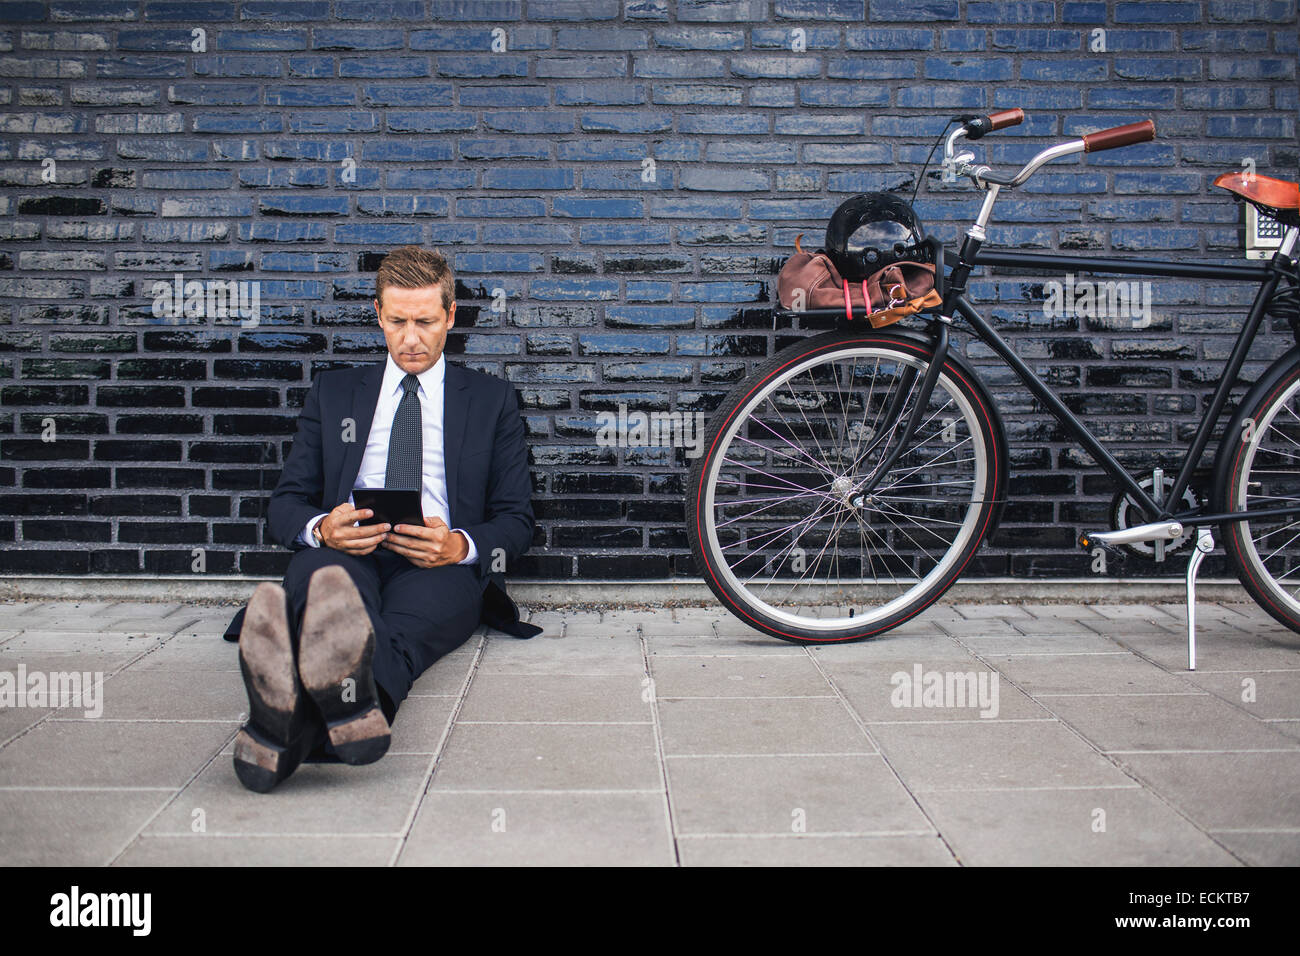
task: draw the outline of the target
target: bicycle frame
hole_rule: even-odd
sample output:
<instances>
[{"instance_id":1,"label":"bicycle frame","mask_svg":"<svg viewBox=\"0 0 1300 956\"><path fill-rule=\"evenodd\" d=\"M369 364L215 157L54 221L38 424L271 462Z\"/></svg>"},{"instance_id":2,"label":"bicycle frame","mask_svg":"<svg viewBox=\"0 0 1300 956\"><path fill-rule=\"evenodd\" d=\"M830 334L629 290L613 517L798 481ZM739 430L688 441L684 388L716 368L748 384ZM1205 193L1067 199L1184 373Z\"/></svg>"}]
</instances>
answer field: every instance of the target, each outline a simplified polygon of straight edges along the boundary
<instances>
[{"instance_id":1,"label":"bicycle frame","mask_svg":"<svg viewBox=\"0 0 1300 956\"><path fill-rule=\"evenodd\" d=\"M965 297L966 280L975 265L1164 277L1197 278L1259 283L1259 287L1249 313L1239 333L1220 380L1180 466L1177 477L1164 502L1180 501L1206 448L1279 283L1290 274L1288 257L1279 251L1267 265L1186 263L1152 259L1122 259L1045 254L981 251L982 239L967 234L945 289L940 314L933 320L931 333L936 345L935 361L941 364L940 347L946 352L947 328L952 316L961 315L976 333L1016 374L1025 386L1138 506L1148 521L1174 520L1189 523L1214 524L1256 517L1300 514L1300 506L1206 515L1204 499L1192 510L1173 512L1157 501L1118 462L1105 447L997 333ZM922 404L929 399L926 393L918 399Z\"/></svg>"}]
</instances>

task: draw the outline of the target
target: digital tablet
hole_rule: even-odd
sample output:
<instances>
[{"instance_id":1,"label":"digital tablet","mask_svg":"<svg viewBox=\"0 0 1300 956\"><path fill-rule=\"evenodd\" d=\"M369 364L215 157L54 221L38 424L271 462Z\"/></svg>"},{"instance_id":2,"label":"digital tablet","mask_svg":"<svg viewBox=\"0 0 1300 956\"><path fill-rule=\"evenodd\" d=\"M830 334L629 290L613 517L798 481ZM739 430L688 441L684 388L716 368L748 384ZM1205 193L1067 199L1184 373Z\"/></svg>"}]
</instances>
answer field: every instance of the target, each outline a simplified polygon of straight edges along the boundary
<instances>
[{"instance_id":1,"label":"digital tablet","mask_svg":"<svg viewBox=\"0 0 1300 956\"><path fill-rule=\"evenodd\" d=\"M365 488L354 488L352 493L355 507L359 509L372 509L375 517L361 520L361 524L366 525L382 523L388 523L394 527L399 524L407 524L424 527L419 490L405 490Z\"/></svg>"}]
</instances>

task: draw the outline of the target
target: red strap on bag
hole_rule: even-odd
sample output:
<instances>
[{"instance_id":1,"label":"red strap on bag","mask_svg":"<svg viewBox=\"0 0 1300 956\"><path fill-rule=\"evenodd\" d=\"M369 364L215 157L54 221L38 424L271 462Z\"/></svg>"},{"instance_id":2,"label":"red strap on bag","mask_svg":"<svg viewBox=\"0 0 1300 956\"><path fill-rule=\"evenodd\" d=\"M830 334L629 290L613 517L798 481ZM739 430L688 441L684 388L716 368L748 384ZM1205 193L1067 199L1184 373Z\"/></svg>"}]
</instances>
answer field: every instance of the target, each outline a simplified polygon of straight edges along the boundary
<instances>
[{"instance_id":1,"label":"red strap on bag","mask_svg":"<svg viewBox=\"0 0 1300 956\"><path fill-rule=\"evenodd\" d=\"M846 318L851 321L853 317L849 287L847 279L842 279L842 284L846 314ZM865 307L865 315L869 316L872 312L871 301L867 280L862 280L862 289L864 297Z\"/></svg>"}]
</instances>

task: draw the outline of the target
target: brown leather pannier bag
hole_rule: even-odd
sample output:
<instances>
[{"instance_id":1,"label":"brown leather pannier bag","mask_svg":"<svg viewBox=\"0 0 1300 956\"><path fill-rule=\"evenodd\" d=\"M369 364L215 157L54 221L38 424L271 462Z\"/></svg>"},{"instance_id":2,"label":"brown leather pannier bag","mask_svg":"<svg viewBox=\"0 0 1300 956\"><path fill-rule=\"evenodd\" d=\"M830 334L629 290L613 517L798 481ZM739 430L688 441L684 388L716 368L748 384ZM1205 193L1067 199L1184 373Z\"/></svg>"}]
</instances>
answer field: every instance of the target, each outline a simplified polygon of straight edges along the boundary
<instances>
[{"instance_id":1,"label":"brown leather pannier bag","mask_svg":"<svg viewBox=\"0 0 1300 956\"><path fill-rule=\"evenodd\" d=\"M779 302L783 308L794 312L843 308L848 319L866 318L875 329L886 326L924 309L939 305L943 300L934 287L934 265L915 262L895 263L859 282L851 283L840 276L830 258L822 251L810 254L801 248L802 233L795 240L796 251L781 268L777 280Z\"/></svg>"}]
</instances>

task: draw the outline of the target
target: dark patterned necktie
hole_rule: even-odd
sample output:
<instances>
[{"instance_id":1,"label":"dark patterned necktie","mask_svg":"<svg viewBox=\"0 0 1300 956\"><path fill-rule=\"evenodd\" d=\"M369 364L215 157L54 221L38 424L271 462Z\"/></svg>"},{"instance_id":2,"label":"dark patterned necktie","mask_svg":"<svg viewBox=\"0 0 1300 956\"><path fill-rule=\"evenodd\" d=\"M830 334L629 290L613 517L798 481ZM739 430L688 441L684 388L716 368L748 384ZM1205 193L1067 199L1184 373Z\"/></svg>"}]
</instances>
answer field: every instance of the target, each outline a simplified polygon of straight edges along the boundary
<instances>
[{"instance_id":1,"label":"dark patterned necktie","mask_svg":"<svg viewBox=\"0 0 1300 956\"><path fill-rule=\"evenodd\" d=\"M417 391L419 383L416 375L408 373L401 382L404 392L394 417L391 430L385 479L385 487L391 489L421 490L422 472L422 426L421 409Z\"/></svg>"}]
</instances>

